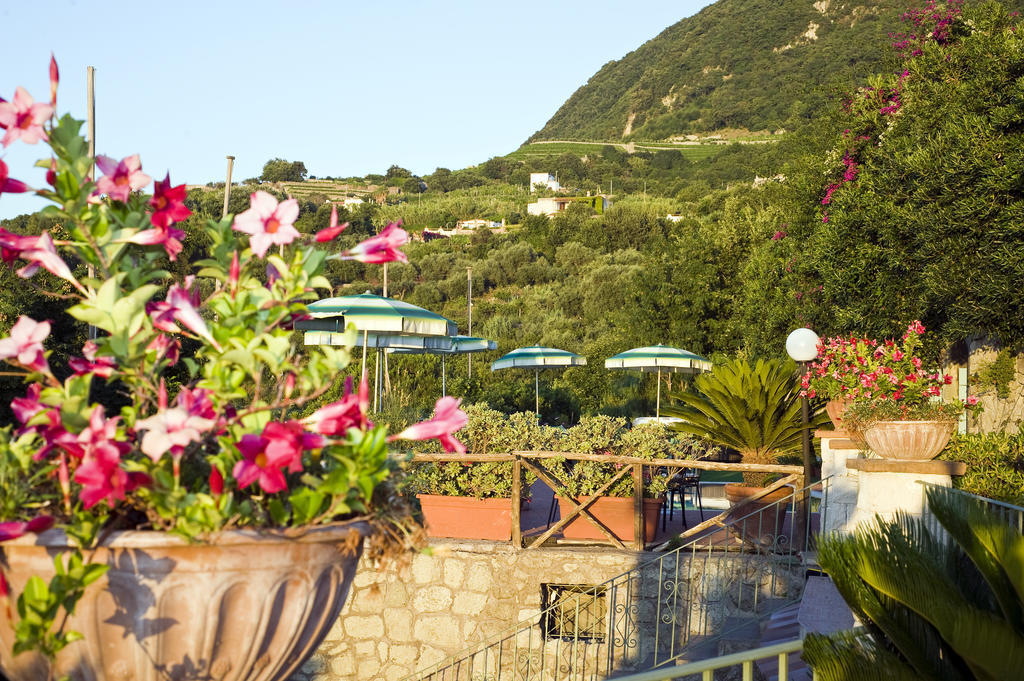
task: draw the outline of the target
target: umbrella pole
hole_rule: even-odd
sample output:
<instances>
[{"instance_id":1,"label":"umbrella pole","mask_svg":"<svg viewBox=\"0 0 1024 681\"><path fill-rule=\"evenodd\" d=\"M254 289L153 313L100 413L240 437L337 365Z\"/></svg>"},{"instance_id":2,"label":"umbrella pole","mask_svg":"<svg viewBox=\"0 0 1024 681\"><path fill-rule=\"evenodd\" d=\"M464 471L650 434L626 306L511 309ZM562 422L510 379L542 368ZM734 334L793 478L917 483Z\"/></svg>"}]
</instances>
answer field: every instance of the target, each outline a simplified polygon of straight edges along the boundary
<instances>
[{"instance_id":1,"label":"umbrella pole","mask_svg":"<svg viewBox=\"0 0 1024 681\"><path fill-rule=\"evenodd\" d=\"M445 356L446 355L442 354L442 397L446 397L446 365Z\"/></svg>"},{"instance_id":2,"label":"umbrella pole","mask_svg":"<svg viewBox=\"0 0 1024 681\"><path fill-rule=\"evenodd\" d=\"M362 356L362 374L361 379L366 377L366 351L368 334L368 330L364 330L364 334Z\"/></svg>"},{"instance_id":3,"label":"umbrella pole","mask_svg":"<svg viewBox=\"0 0 1024 681\"><path fill-rule=\"evenodd\" d=\"M378 347L375 354L375 369L374 392L374 413L378 412L379 408L379 395L380 381L379 377L380 373L380 351Z\"/></svg>"},{"instance_id":4,"label":"umbrella pole","mask_svg":"<svg viewBox=\"0 0 1024 681\"><path fill-rule=\"evenodd\" d=\"M539 368L535 372L535 413L539 419Z\"/></svg>"},{"instance_id":5,"label":"umbrella pole","mask_svg":"<svg viewBox=\"0 0 1024 681\"><path fill-rule=\"evenodd\" d=\"M657 377L657 386L656 409L656 418L658 423L660 423L660 381L661 371L659 366Z\"/></svg>"}]
</instances>

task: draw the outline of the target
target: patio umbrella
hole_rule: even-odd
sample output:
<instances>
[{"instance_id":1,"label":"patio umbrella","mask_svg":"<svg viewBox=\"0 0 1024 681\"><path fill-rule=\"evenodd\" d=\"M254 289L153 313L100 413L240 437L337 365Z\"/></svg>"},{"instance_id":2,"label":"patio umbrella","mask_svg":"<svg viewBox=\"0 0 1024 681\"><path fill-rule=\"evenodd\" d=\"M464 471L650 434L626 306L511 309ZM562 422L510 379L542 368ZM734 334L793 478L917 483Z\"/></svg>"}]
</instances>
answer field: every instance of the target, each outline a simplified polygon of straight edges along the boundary
<instances>
[{"instance_id":1,"label":"patio umbrella","mask_svg":"<svg viewBox=\"0 0 1024 681\"><path fill-rule=\"evenodd\" d=\"M605 361L605 368L638 370L644 372L657 372L658 376L656 411L656 416L660 422L660 379L662 371L673 373L695 374L711 370L711 362L705 358L679 348L660 344L653 346L635 348L618 354Z\"/></svg>"},{"instance_id":2,"label":"patio umbrella","mask_svg":"<svg viewBox=\"0 0 1024 681\"><path fill-rule=\"evenodd\" d=\"M362 294L323 299L307 305L311 319L296 322L295 328L306 331L305 344L334 344L342 342L341 336L350 323L360 332L363 350L363 368L365 372L366 347L380 348L437 345L443 347L450 346L450 340L442 337L457 335L457 326L454 321L420 307L401 301L372 294L368 291ZM436 341L419 341L416 337L436 337ZM379 394L379 379L375 391L375 409ZM315 335L309 332L322 332ZM331 334L325 337L324 332Z\"/></svg>"},{"instance_id":3,"label":"patio umbrella","mask_svg":"<svg viewBox=\"0 0 1024 681\"><path fill-rule=\"evenodd\" d=\"M494 350L498 349L496 341L475 337L459 335L447 338L449 342L448 348L430 345L421 348L401 347L391 347L386 352L401 354L437 354L441 356L442 362L442 397L446 396L446 368L445 364L446 356L456 354L464 354Z\"/></svg>"},{"instance_id":4,"label":"patio umbrella","mask_svg":"<svg viewBox=\"0 0 1024 681\"><path fill-rule=\"evenodd\" d=\"M535 373L535 411L539 416L539 373L541 369L558 368L564 368L574 366L581 366L586 364L586 358L564 350L539 346L530 346L517 349L505 355L491 364L491 371L512 368L533 369Z\"/></svg>"}]
</instances>

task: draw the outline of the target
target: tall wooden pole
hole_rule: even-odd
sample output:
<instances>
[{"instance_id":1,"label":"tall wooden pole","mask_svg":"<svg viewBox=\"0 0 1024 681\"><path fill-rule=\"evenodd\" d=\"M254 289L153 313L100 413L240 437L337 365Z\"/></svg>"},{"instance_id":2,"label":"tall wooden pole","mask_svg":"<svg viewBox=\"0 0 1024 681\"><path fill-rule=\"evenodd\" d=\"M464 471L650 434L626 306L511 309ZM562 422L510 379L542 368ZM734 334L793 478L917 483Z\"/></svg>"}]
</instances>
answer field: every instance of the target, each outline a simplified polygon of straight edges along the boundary
<instances>
[{"instance_id":1,"label":"tall wooden pole","mask_svg":"<svg viewBox=\"0 0 1024 681\"><path fill-rule=\"evenodd\" d=\"M95 181L95 156L96 152L95 139L95 91L94 87L95 75L95 68L92 66L87 66L87 95L88 137L88 153L92 167L90 171L90 175ZM88 327L88 339L95 340L98 336L98 328L90 324ZM93 265L89 264L87 268L87 272L89 277L94 279L95 273Z\"/></svg>"},{"instance_id":2,"label":"tall wooden pole","mask_svg":"<svg viewBox=\"0 0 1024 681\"><path fill-rule=\"evenodd\" d=\"M467 316L468 320L467 327L467 335L472 336L472 266L467 266ZM467 352L467 364L468 362L467 378L471 378L472 370L472 355Z\"/></svg>"},{"instance_id":3,"label":"tall wooden pole","mask_svg":"<svg viewBox=\"0 0 1024 681\"><path fill-rule=\"evenodd\" d=\"M228 213L229 207L230 192L232 180L232 175L234 156L228 155L226 160L228 161L223 205L222 218L226 217Z\"/></svg>"}]
</instances>

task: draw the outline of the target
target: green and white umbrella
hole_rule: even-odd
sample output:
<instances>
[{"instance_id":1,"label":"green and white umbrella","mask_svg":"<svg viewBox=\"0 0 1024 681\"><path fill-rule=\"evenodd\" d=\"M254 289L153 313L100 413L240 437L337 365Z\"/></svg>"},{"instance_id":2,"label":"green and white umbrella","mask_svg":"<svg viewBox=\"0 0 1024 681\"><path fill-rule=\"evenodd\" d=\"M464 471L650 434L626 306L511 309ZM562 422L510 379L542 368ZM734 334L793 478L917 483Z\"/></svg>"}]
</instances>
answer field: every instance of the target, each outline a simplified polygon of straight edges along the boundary
<instances>
[{"instance_id":1,"label":"green and white umbrella","mask_svg":"<svg viewBox=\"0 0 1024 681\"><path fill-rule=\"evenodd\" d=\"M457 334L457 326L454 321L420 307L402 301L367 293L323 299L307 305L311 319L296 322L295 328L305 331L305 344L345 344L345 331L351 325L362 334L355 344L363 346L363 370L365 374L366 348L407 347L421 347L425 346L450 347L450 337ZM380 381L378 376L375 389L375 408L379 399ZM437 341L417 340L417 337L436 337ZM379 375L380 360L378 356L377 371Z\"/></svg>"},{"instance_id":2,"label":"green and white umbrella","mask_svg":"<svg viewBox=\"0 0 1024 681\"><path fill-rule=\"evenodd\" d=\"M398 354L437 354L441 356L442 362L442 398L446 395L446 355L463 354L496 350L497 346L496 341L475 337L458 335L447 338L449 342L447 347L441 347L425 346L421 348L401 347L391 347L386 352Z\"/></svg>"},{"instance_id":3,"label":"green and white umbrella","mask_svg":"<svg viewBox=\"0 0 1024 681\"><path fill-rule=\"evenodd\" d=\"M344 332L348 324L353 324L358 331L382 334L400 334L422 336L453 336L458 333L456 322L425 309L402 301L375 295L368 292L363 294L323 299L307 305L311 319L296 323L296 328L304 330Z\"/></svg>"},{"instance_id":4,"label":"green and white umbrella","mask_svg":"<svg viewBox=\"0 0 1024 681\"><path fill-rule=\"evenodd\" d=\"M535 410L539 415L539 373L541 369L564 368L575 366L581 366L586 364L586 358L568 351L540 346L531 346L517 349L505 355L491 364L491 371L512 368L531 369L535 370Z\"/></svg>"},{"instance_id":5,"label":"green and white umbrella","mask_svg":"<svg viewBox=\"0 0 1024 681\"><path fill-rule=\"evenodd\" d=\"M710 360L685 350L665 345L659 345L636 348L618 354L605 361L605 368L638 370L644 372L658 372L656 415L660 422L660 378L662 372L692 374L710 371L712 366Z\"/></svg>"}]
</instances>

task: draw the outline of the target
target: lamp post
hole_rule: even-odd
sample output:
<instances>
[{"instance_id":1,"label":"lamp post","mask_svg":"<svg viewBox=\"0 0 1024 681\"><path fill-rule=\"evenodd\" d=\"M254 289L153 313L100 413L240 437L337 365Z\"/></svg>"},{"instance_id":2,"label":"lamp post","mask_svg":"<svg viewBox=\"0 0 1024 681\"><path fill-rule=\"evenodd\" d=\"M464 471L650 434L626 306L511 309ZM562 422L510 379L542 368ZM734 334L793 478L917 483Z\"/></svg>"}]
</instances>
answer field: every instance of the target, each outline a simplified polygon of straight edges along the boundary
<instances>
[{"instance_id":1,"label":"lamp post","mask_svg":"<svg viewBox=\"0 0 1024 681\"><path fill-rule=\"evenodd\" d=\"M799 364L802 376L807 372L808 363L817 357L819 337L814 331L808 328L800 328L791 332L786 339L786 353ZM806 396L801 396L802 431L802 447L805 489L811 484L813 477L813 457L811 443L809 408L809 403ZM796 519L803 525L803 540L807 539L809 524L807 500L807 494L803 493L800 501L801 507ZM805 547L806 543L800 543Z\"/></svg>"}]
</instances>

